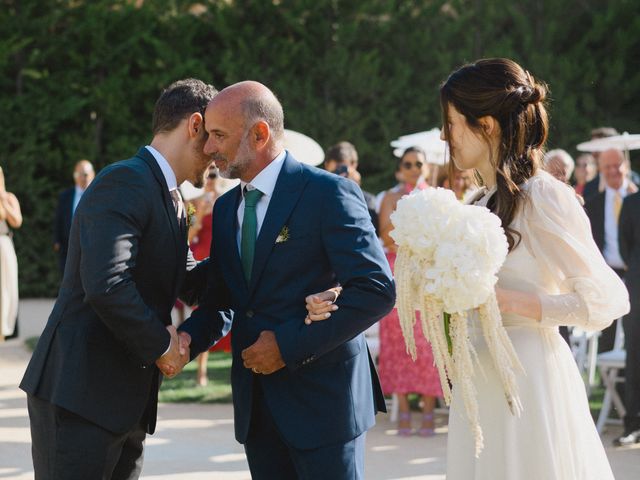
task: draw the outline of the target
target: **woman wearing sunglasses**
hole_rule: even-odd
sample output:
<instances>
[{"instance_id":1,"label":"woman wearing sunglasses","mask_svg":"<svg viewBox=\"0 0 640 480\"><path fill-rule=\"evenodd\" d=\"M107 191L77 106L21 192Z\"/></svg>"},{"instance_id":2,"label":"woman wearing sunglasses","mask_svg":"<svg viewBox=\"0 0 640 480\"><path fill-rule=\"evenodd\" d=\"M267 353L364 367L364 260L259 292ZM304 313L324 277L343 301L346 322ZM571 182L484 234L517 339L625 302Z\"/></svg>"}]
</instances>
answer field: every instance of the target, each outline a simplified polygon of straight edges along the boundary
<instances>
[{"instance_id":1,"label":"woman wearing sunglasses","mask_svg":"<svg viewBox=\"0 0 640 480\"><path fill-rule=\"evenodd\" d=\"M385 395L394 394L398 396L399 408L398 436L409 436L413 434L408 394L416 393L422 396L422 423L415 433L425 437L435 435L433 411L437 397L442 395L438 374L433 362L431 347L422 334L415 333L418 352L418 357L415 363L407 353L396 309L380 322L380 341L379 372L382 388ZM423 189L428 187L426 180L430 171L424 151L416 147L411 147L404 152L397 165L398 176L401 181L400 187L387 192L382 202L379 217L380 232L388 260L393 270L397 247L389 235L393 227L389 217L395 209L398 201L402 196L416 189Z\"/></svg>"}]
</instances>

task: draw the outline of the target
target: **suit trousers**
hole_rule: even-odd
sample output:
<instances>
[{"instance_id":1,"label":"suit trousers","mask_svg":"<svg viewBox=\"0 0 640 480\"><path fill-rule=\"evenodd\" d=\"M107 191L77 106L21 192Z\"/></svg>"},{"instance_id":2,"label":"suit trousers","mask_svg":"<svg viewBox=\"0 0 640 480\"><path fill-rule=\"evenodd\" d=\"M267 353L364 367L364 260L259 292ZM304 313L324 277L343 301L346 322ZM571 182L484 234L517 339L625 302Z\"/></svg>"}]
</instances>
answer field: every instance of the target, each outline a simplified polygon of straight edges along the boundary
<instances>
[{"instance_id":1,"label":"suit trousers","mask_svg":"<svg viewBox=\"0 0 640 480\"><path fill-rule=\"evenodd\" d=\"M615 320L611 325L606 328L602 330L601 335L598 341L598 353L606 352L613 350L617 331L617 323ZM617 269L612 267L615 273L624 281L625 271L621 269Z\"/></svg>"},{"instance_id":2,"label":"suit trousers","mask_svg":"<svg viewBox=\"0 0 640 480\"><path fill-rule=\"evenodd\" d=\"M255 377L254 382L251 420L248 437L244 446L251 474L252 480L327 480L360 480L364 478L364 469L365 433L348 442L307 450L297 449L287 444L279 432L266 403L259 380ZM290 420L305 422L304 418Z\"/></svg>"},{"instance_id":3,"label":"suit trousers","mask_svg":"<svg viewBox=\"0 0 640 480\"><path fill-rule=\"evenodd\" d=\"M125 434L117 434L102 428L67 410L28 394L28 406L31 428L33 461L36 480L134 480L139 478L142 468L144 444L146 430L140 425Z\"/></svg>"},{"instance_id":4,"label":"suit trousers","mask_svg":"<svg viewBox=\"0 0 640 480\"><path fill-rule=\"evenodd\" d=\"M624 371L625 373L625 404L626 414L624 419L625 431L625 435L640 429L640 303L632 298L630 314L624 317L623 322L625 337L626 363Z\"/></svg>"}]
</instances>

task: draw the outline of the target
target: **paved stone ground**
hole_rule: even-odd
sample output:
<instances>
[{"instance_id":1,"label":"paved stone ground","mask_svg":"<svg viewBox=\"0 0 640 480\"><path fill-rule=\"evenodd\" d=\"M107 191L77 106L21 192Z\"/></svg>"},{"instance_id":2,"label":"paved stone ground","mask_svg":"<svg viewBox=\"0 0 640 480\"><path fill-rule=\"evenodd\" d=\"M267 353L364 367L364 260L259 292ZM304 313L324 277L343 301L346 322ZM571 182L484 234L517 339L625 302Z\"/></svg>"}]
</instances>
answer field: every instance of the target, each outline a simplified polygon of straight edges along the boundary
<instances>
[{"instance_id":1,"label":"paved stone ground","mask_svg":"<svg viewBox=\"0 0 640 480\"><path fill-rule=\"evenodd\" d=\"M158 433L148 438L143 480L242 480L250 478L242 447L233 438L232 410L230 405L162 404L159 410ZM366 478L376 480L444 480L446 449L446 415L439 416L437 420L439 426L436 437L424 439L418 437L398 438L388 416L378 416L378 425L370 431L367 438ZM22 340L13 340L0 344L0 480L33 480L30 453L30 439L25 394L16 388L30 355L22 346ZM640 478L640 443L633 448L606 448L617 480L635 480ZM26 338L39 333L51 307L51 300L26 300L21 303L22 336ZM605 445L611 445L611 440L621 430L612 427L603 438Z\"/></svg>"}]
</instances>

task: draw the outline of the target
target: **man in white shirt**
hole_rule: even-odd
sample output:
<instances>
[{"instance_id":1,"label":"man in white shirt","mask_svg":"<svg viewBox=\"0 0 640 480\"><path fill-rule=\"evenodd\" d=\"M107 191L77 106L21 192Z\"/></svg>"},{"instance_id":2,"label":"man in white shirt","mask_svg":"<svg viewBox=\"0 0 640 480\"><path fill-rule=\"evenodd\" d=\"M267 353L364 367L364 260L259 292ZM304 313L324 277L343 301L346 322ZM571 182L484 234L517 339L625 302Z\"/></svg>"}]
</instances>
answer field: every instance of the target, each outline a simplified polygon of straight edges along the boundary
<instances>
[{"instance_id":1,"label":"man in white shirt","mask_svg":"<svg viewBox=\"0 0 640 480\"><path fill-rule=\"evenodd\" d=\"M158 366L173 368L173 375L188 361L188 349L179 341L177 332L171 324L171 311L185 278L188 284L195 262L188 249L185 213L177 188L185 179L200 187L212 163L212 157L203 153L206 136L203 114L207 104L217 93L213 87L195 79L187 79L168 86L156 103L152 121L153 138L149 146L140 148L134 157L105 167L82 195L75 212L70 234L68 259L59 295L20 386L27 393L32 438L35 479L85 480L89 479L134 480L140 476L146 434L155 431L160 374Z\"/></svg>"},{"instance_id":2,"label":"man in white shirt","mask_svg":"<svg viewBox=\"0 0 640 480\"><path fill-rule=\"evenodd\" d=\"M71 226L72 218L83 194L93 180L95 176L93 165L87 160L84 159L77 162L75 166L73 175L75 186L63 191L59 196L54 223L54 251L58 253L60 271L64 274L64 266L66 261L69 236Z\"/></svg>"},{"instance_id":3,"label":"man in white shirt","mask_svg":"<svg viewBox=\"0 0 640 480\"><path fill-rule=\"evenodd\" d=\"M236 439L244 445L253 480L360 480L363 476L365 433L374 423L375 411L384 410L384 400L362 332L394 308L395 291L389 267L375 233L362 193L354 181L302 164L283 148L284 115L281 104L267 87L256 82L240 82L221 91L205 110L205 126L209 135L204 151L212 154L222 177L240 179L242 184L216 200L207 291L197 310L179 329L191 336L192 355L207 350L219 334L218 310L230 308L234 311L232 339L232 382ZM327 320L306 325L305 296L339 285L343 287L333 315Z\"/></svg>"},{"instance_id":4,"label":"man in white shirt","mask_svg":"<svg viewBox=\"0 0 640 480\"><path fill-rule=\"evenodd\" d=\"M585 205L591 224L592 234L608 265L612 267L620 277L624 277L625 265L620 253L618 238L618 221L624 198L629 194L638 191L637 187L628 180L629 167L622 151L614 149L601 152L599 160L603 177L606 185L605 190L590 198ZM615 337L615 323L602 332L599 344L599 351L607 351L613 348Z\"/></svg>"}]
</instances>

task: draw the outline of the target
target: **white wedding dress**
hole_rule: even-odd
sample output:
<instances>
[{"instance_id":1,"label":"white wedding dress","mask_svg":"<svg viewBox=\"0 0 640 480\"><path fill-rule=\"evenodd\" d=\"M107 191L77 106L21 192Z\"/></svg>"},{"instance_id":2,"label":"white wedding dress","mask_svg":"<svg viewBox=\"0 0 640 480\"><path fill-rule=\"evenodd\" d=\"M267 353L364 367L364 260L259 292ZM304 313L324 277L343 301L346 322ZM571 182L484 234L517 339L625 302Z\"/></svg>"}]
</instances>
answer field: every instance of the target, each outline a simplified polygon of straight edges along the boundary
<instances>
[{"instance_id":1,"label":"white wedding dress","mask_svg":"<svg viewBox=\"0 0 640 480\"><path fill-rule=\"evenodd\" d=\"M479 408L479 418L484 438L484 448L477 459L474 454L474 440L468 424L462 399L457 396L454 385L450 412L447 454L447 480L613 480L613 475L590 413L584 385L568 346L558 332L558 325L575 325L585 329L600 330L628 311L628 295L624 284L606 264L592 238L589 222L572 189L544 172L539 172L523 186L527 197L511 225L521 235L521 242L509 254L499 273L498 286L507 289L538 293L542 304L542 322L515 315L503 315L503 322L526 373L518 375L518 387L523 409L520 418L511 415L499 380L477 324L470 320L470 334L484 372L476 370L474 378ZM485 205L492 193L488 193L475 204Z\"/></svg>"}]
</instances>

